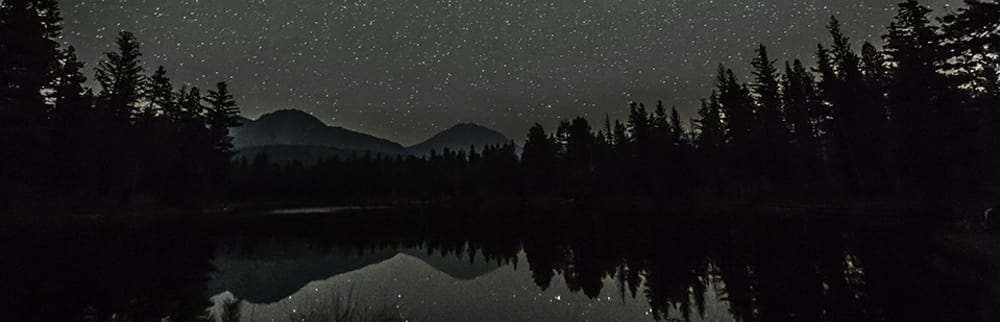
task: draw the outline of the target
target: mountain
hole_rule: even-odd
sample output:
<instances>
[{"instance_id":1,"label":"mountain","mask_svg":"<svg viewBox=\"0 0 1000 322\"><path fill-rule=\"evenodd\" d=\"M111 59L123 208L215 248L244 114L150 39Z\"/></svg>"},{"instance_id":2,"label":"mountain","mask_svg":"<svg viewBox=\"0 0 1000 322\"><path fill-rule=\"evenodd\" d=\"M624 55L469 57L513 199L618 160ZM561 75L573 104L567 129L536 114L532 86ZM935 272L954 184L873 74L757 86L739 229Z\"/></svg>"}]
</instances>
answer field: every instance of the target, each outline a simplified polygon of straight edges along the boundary
<instances>
[{"instance_id":1,"label":"mountain","mask_svg":"<svg viewBox=\"0 0 1000 322\"><path fill-rule=\"evenodd\" d=\"M281 146L305 146L327 148L332 148L338 150L355 152L368 151L390 154L406 154L406 149L399 144L388 140L338 127L330 127L310 114L297 110L280 110L262 116L256 120L242 119L244 126L233 128L231 132L234 138L234 147L239 150L254 147Z\"/></svg>"},{"instance_id":2,"label":"mountain","mask_svg":"<svg viewBox=\"0 0 1000 322\"><path fill-rule=\"evenodd\" d=\"M481 150L485 145L500 145L512 142L504 135L496 131L476 124L468 123L462 123L452 127L435 135L423 142L407 148L410 153L414 155L421 156L428 155L432 149L440 153L445 148L452 150L467 150L473 145L477 150Z\"/></svg>"},{"instance_id":3,"label":"mountain","mask_svg":"<svg viewBox=\"0 0 1000 322\"><path fill-rule=\"evenodd\" d=\"M359 252L357 248L335 246L328 249L318 250L303 243L290 245L262 245L249 252L235 251L218 253L212 263L216 270L211 276L208 286L208 294L217 294L228 291L241 299L260 304L274 303L294 295L312 281L320 281L362 270L368 267L384 265L389 261L402 255L411 258L456 281L471 280L494 271L500 267L497 263L488 261L480 255L473 260L452 254L430 253L422 249L401 249L397 250L382 248Z\"/></svg>"}]
</instances>

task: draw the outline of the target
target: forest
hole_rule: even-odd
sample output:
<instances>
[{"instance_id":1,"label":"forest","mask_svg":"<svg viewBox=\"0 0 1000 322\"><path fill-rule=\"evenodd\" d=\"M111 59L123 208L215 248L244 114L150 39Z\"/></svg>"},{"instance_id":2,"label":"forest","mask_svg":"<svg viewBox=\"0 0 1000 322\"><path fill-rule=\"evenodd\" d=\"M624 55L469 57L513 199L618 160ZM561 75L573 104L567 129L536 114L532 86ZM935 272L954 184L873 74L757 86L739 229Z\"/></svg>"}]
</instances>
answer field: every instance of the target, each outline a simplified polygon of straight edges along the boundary
<instances>
[{"instance_id":1,"label":"forest","mask_svg":"<svg viewBox=\"0 0 1000 322\"><path fill-rule=\"evenodd\" d=\"M59 41L62 30L58 6L55 0L5 0L0 9L0 126L0 145L4 146L0 162L0 182L4 186L0 198L0 210L45 206L60 209L89 209L146 203L191 206L202 205L223 195L216 191L222 188L232 151L228 128L237 125L238 110L226 83L221 82L203 95L198 87L183 86L175 89L162 66L147 76L141 60L140 42L131 32L122 31L117 39L117 51L106 53L96 67L93 79L99 86L98 90L88 88L84 64L78 60L73 46L61 47Z\"/></svg>"},{"instance_id":2,"label":"forest","mask_svg":"<svg viewBox=\"0 0 1000 322\"><path fill-rule=\"evenodd\" d=\"M366 203L512 200L562 203L639 201L659 206L679 202L725 202L830 204L847 200L912 208L944 209L961 203L993 203L1000 192L1000 139L1000 4L994 1L966 0L965 6L938 16L915 0L903 1L879 44L855 44L842 32L840 22L833 16L826 25L830 42L818 44L814 57L808 60L775 58L764 44L756 48L750 75L739 75L723 64L717 70L715 87L688 123L664 104L627 103L628 119L591 121L581 117L562 122L553 131L537 124L530 129L520 152L515 144L433 152L429 157L361 153L349 158L331 158L314 165L270 163L267 155L234 159L229 129L238 125L238 107L224 82L204 94L194 86L173 87L163 66L146 75L137 38L124 30L117 39L117 51L107 53L95 68L96 89L88 88L84 64L77 59L72 46L60 47L61 17L55 0L10 0L0 6L0 143L5 147L0 158L0 207L12 209L43 205L68 209L146 205L198 207L223 203L271 202L280 203Z\"/></svg>"}]
</instances>

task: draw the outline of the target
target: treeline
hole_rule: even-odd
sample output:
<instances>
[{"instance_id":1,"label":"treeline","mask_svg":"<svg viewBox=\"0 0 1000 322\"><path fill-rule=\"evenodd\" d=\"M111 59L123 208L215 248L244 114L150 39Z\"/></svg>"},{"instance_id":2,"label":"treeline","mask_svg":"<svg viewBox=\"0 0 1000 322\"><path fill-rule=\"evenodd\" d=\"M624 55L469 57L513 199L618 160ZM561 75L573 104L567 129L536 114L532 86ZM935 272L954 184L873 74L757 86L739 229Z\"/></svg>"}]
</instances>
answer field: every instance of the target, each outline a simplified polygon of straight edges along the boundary
<instances>
[{"instance_id":1,"label":"treeline","mask_svg":"<svg viewBox=\"0 0 1000 322\"><path fill-rule=\"evenodd\" d=\"M605 119L597 131L583 118L562 122L552 134L537 124L529 132L521 155L513 145L437 153L428 158L376 155L327 160L315 165L274 165L265 157L231 160L229 127L238 125L236 105L223 82L205 96L195 87L174 88L162 67L147 76L142 66L138 40L126 31L117 40L118 50L105 55L95 70L96 91L85 87L86 77L72 47L60 48L60 16L54 0L11 0L0 5L0 151L1 207L47 204L112 207L145 203L199 205L228 193L231 200L381 201L511 197L577 199L647 197L651 200L686 199L820 199L853 198L944 203L957 200L990 200L998 191L1000 96L1000 3L968 0L965 7L933 19L931 10L912 0L901 3L880 48L867 42L857 51L833 18L827 26L833 41L818 46L813 67L799 59L778 63L763 44L757 49L749 82L720 65L714 89L687 127L675 109L632 102L627 121ZM225 179L233 161L236 175Z\"/></svg>"},{"instance_id":2,"label":"treeline","mask_svg":"<svg viewBox=\"0 0 1000 322\"><path fill-rule=\"evenodd\" d=\"M688 131L683 127L675 109L669 113L660 103L650 113L643 104L631 104L627 122L607 122L594 134L585 118L562 123L556 133L548 136L539 125L530 130L522 158L530 187L545 193L554 186L580 190L596 184L615 189L634 189L633 193L764 198L778 194L785 198L861 197L876 200L977 200L996 196L998 180L1000 103L1000 47L1000 3L969 0L967 6L931 22L931 10L913 0L902 2L880 49L868 42L856 51L835 17L827 25L833 44L818 44L814 69L799 59L778 63L763 44L756 50L749 82L744 82L729 68L719 66L714 91L704 100Z\"/></svg>"},{"instance_id":3,"label":"treeline","mask_svg":"<svg viewBox=\"0 0 1000 322\"><path fill-rule=\"evenodd\" d=\"M0 148L0 209L45 206L79 208L133 206L142 204L196 206L216 196L230 162L231 139L227 128L238 125L236 105L224 81L204 95L195 87L174 88L162 65L149 76L144 70L138 40L130 32L121 32L117 40L117 51L106 53L96 67L94 77L99 89L87 89L83 63L78 60L73 47L58 45L62 30L59 10L55 0L11 0L0 3Z\"/></svg>"},{"instance_id":4,"label":"treeline","mask_svg":"<svg viewBox=\"0 0 1000 322\"><path fill-rule=\"evenodd\" d=\"M241 161L242 180L236 186L243 191L308 196L448 197L509 195L587 199L594 197L708 198L828 200L840 198L876 201L921 201L912 205L997 198L1000 155L1000 25L1000 3L971 0L956 11L932 20L931 10L913 0L901 3L880 48L866 41L857 51L834 17L827 26L832 43L817 46L814 68L799 59L778 63L763 45L757 48L750 80L745 82L728 67L719 66L714 91L704 99L697 116L685 127L677 111L659 104L649 109L642 103L630 103L627 121L605 120L596 132L584 117L562 122L554 133L547 133L540 124L531 128L519 159L511 146L487 152L448 151L427 159L392 157L361 157L348 160L330 160L313 167L268 165L263 158Z\"/></svg>"}]
</instances>

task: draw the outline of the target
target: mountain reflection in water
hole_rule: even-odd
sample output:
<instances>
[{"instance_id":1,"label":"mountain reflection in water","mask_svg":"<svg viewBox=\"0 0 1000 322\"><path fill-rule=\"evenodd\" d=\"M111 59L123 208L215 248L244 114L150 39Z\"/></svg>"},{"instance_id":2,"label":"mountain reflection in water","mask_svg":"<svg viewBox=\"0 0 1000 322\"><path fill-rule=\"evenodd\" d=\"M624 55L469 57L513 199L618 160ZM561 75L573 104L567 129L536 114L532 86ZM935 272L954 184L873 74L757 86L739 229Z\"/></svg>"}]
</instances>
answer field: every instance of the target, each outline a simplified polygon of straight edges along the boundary
<instances>
[{"instance_id":1,"label":"mountain reflection in water","mask_svg":"<svg viewBox=\"0 0 1000 322\"><path fill-rule=\"evenodd\" d=\"M6 229L7 260L0 282L9 287L2 299L13 321L109 320L112 315L135 321L158 320L169 315L175 322L196 319L210 309L218 314L225 299L238 300L242 321L286 321L295 314L327 309L335 301L411 320L458 321L567 321L652 320L733 321L993 321L998 315L998 260L981 255L954 235L929 223L898 220L867 220L801 215L783 216L749 213L661 212L602 212L565 209L473 210L414 207L403 209L362 209L334 214L225 214L170 220L90 224L39 234L28 228ZM981 235L984 244L996 239Z\"/></svg>"},{"instance_id":2,"label":"mountain reflection in water","mask_svg":"<svg viewBox=\"0 0 1000 322\"><path fill-rule=\"evenodd\" d=\"M603 279L604 291L595 300L571 290L561 278L556 278L547 290L542 290L532 282L530 270L512 263L499 267L495 264L472 268L468 261L458 261L455 256L445 257L407 250L398 252L395 256L359 269L304 284L301 289L274 302L260 303L252 301L238 292L224 292L213 297L215 313L221 311L224 300L243 299L240 311L244 321L283 321L297 313L329 310L333 301L354 302L370 312L378 312L386 307L398 317L421 320L432 317L434 321L624 321L653 320L644 293L622 298L612 278ZM730 321L724 303L713 298L709 312L704 321ZM442 263L446 265L468 265L473 269L456 272L442 267ZM517 263L526 263L525 254L518 253ZM473 272L478 275L461 278L455 276ZM263 280L259 283L270 285L275 281ZM275 279L285 278L279 274Z\"/></svg>"}]
</instances>

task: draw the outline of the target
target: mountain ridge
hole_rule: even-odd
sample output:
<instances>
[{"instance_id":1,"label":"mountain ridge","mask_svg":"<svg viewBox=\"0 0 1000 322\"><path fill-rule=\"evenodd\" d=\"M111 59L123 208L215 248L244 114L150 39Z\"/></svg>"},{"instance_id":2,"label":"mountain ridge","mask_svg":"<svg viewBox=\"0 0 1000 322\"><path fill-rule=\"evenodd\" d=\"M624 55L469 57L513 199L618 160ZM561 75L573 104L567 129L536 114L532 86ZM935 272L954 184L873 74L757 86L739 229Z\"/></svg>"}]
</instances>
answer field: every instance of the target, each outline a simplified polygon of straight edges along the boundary
<instances>
[{"instance_id":1,"label":"mountain ridge","mask_svg":"<svg viewBox=\"0 0 1000 322\"><path fill-rule=\"evenodd\" d=\"M479 151L487 145L501 145L511 143L510 139L496 130L474 123L459 123L433 135L422 142L406 147L394 141L337 126L328 125L309 113L295 109L282 109L262 115L255 120L240 116L240 120L243 126L230 129L238 156L251 158L258 154L267 153L271 160L283 163L294 161L313 163L322 158L337 156L342 157L357 153L371 152L389 155L411 155L422 157L429 155L432 150L440 152L447 148L451 150L467 150L473 147Z\"/></svg>"},{"instance_id":2,"label":"mountain ridge","mask_svg":"<svg viewBox=\"0 0 1000 322\"><path fill-rule=\"evenodd\" d=\"M244 125L232 129L235 148L239 150L244 148L266 146L309 146L324 147L361 152L368 151L389 154L406 154L406 149L398 143L386 139L336 126L329 126L313 116L303 111L292 109L285 109L265 114L255 120L243 119Z\"/></svg>"}]
</instances>

